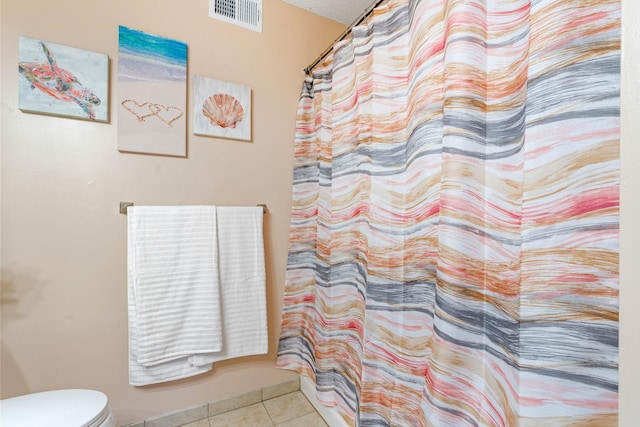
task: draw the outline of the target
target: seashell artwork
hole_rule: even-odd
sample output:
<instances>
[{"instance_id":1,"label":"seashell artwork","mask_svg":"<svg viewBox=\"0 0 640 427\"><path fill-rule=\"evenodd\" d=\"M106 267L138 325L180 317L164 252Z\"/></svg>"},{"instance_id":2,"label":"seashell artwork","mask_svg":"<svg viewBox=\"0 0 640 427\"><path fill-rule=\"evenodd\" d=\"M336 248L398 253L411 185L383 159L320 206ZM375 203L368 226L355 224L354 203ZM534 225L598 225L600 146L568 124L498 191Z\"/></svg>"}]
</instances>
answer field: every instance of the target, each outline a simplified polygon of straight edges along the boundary
<instances>
[{"instance_id":1,"label":"seashell artwork","mask_svg":"<svg viewBox=\"0 0 640 427\"><path fill-rule=\"evenodd\" d=\"M209 119L212 125L214 124L223 128L236 128L236 124L244 118L244 110L240 102L232 95L221 93L217 93L207 98L206 102L203 105L202 114Z\"/></svg>"},{"instance_id":2,"label":"seashell artwork","mask_svg":"<svg viewBox=\"0 0 640 427\"><path fill-rule=\"evenodd\" d=\"M195 113L193 117L193 132L197 135L251 141L251 87L195 75L193 89L193 105Z\"/></svg>"}]
</instances>

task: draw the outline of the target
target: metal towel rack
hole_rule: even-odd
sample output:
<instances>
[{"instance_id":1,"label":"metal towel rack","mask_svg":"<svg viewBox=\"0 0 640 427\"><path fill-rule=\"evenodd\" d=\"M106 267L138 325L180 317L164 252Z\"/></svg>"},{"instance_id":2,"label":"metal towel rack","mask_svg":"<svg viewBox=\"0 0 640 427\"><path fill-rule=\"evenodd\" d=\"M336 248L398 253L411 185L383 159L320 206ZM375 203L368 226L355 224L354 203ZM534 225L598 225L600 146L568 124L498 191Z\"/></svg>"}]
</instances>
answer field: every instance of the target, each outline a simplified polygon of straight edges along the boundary
<instances>
[{"instance_id":1,"label":"metal towel rack","mask_svg":"<svg viewBox=\"0 0 640 427\"><path fill-rule=\"evenodd\" d=\"M119 210L120 214L122 214L126 215L127 213L127 207L131 206L135 206L133 202L120 202L119 206ZM258 204L256 205L263 208L263 213L266 214L267 212L267 205L265 204Z\"/></svg>"}]
</instances>

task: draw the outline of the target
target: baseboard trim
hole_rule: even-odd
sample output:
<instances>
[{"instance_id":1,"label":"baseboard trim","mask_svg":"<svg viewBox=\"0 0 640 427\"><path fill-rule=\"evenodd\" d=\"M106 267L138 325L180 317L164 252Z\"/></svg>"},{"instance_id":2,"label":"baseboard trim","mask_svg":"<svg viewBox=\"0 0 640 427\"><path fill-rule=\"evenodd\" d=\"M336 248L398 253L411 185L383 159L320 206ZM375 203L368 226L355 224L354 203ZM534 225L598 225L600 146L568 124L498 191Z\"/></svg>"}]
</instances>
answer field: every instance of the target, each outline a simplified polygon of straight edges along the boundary
<instances>
[{"instance_id":1,"label":"baseboard trim","mask_svg":"<svg viewBox=\"0 0 640 427\"><path fill-rule=\"evenodd\" d=\"M335 409L324 405L317 400L316 395L315 385L312 380L305 376L300 375L300 389L305 396L330 427L350 427L338 413Z\"/></svg>"}]
</instances>

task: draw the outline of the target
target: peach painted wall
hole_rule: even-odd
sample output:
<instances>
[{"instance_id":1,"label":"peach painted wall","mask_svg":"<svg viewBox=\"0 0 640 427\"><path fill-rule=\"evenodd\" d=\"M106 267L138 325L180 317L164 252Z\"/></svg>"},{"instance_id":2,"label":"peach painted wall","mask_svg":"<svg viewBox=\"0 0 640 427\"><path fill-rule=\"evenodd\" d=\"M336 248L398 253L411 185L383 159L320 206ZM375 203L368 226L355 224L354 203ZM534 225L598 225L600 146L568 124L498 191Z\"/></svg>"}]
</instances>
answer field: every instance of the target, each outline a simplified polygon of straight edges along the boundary
<instances>
[{"instance_id":1,"label":"peach painted wall","mask_svg":"<svg viewBox=\"0 0 640 427\"><path fill-rule=\"evenodd\" d=\"M58 388L93 388L107 393L120 425L293 378L290 372L274 369L287 253L294 129L297 101L304 76L303 69L344 30L344 26L277 0L264 0L263 34L257 33L208 18L208 1L128 0L99 1L62 0L42 1L2 0L1 7L2 281L2 397ZM140 204L172 204L269 205L265 221L270 354L221 362L207 375L139 389L128 385L127 366L126 216L117 213L120 200ZM188 119L188 159L118 153L117 148L117 70L118 24L183 41L188 44L189 100L191 96L191 77L195 74L250 86L253 90L253 142L247 142L192 136L191 110ZM20 35L107 54L110 58L110 125L24 113L17 109L17 48Z\"/></svg>"}]
</instances>

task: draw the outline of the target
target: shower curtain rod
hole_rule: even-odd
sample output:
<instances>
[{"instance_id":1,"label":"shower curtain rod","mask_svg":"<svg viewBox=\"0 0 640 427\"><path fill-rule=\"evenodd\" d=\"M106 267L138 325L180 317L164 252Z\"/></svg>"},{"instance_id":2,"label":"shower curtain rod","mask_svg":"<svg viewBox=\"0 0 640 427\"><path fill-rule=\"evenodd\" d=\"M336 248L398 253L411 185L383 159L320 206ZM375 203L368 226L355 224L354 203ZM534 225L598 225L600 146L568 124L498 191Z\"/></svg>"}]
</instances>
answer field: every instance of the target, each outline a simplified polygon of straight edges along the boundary
<instances>
[{"instance_id":1,"label":"shower curtain rod","mask_svg":"<svg viewBox=\"0 0 640 427\"><path fill-rule=\"evenodd\" d=\"M348 27L331 45L321 53L311 65L304 69L305 74L310 75L313 69L318 63L324 59L333 48L335 44L341 41L349 35L354 27L358 25L368 17L375 8L386 0L378 0L374 5L369 8Z\"/></svg>"}]
</instances>

